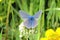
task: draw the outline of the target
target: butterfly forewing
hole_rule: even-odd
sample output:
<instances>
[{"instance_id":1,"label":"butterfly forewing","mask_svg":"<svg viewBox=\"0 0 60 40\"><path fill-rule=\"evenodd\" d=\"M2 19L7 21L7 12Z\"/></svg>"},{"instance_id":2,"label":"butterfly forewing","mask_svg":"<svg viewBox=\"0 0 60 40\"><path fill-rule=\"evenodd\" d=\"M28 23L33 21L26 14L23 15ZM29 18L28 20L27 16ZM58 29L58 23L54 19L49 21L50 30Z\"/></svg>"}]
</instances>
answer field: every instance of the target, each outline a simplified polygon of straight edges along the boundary
<instances>
[{"instance_id":1,"label":"butterfly forewing","mask_svg":"<svg viewBox=\"0 0 60 40\"><path fill-rule=\"evenodd\" d=\"M36 14L35 12L34 18L37 19L41 16L42 12L40 9Z\"/></svg>"},{"instance_id":2,"label":"butterfly forewing","mask_svg":"<svg viewBox=\"0 0 60 40\"><path fill-rule=\"evenodd\" d=\"M19 12L22 19L24 20L29 19L27 18L31 15L29 15L25 12L21 10Z\"/></svg>"}]
</instances>

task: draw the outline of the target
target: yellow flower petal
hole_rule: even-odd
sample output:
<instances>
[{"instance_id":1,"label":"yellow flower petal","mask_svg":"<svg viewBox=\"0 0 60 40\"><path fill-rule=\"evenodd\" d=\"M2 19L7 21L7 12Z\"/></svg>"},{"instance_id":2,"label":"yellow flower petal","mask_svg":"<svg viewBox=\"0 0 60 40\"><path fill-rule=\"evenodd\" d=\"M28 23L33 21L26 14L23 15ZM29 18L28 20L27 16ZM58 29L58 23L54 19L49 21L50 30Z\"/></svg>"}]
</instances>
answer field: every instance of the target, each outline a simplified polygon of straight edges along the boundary
<instances>
[{"instance_id":1,"label":"yellow flower petal","mask_svg":"<svg viewBox=\"0 0 60 40\"><path fill-rule=\"evenodd\" d=\"M58 39L59 40L60 40L60 38Z\"/></svg>"},{"instance_id":2,"label":"yellow flower petal","mask_svg":"<svg viewBox=\"0 0 60 40\"><path fill-rule=\"evenodd\" d=\"M60 36L60 27L56 29L56 33Z\"/></svg>"},{"instance_id":3,"label":"yellow flower petal","mask_svg":"<svg viewBox=\"0 0 60 40\"><path fill-rule=\"evenodd\" d=\"M45 36L48 37L54 34L55 34L54 30L50 29L48 31L47 29Z\"/></svg>"},{"instance_id":4,"label":"yellow flower petal","mask_svg":"<svg viewBox=\"0 0 60 40\"><path fill-rule=\"evenodd\" d=\"M46 38L42 38L39 40L49 40Z\"/></svg>"}]
</instances>

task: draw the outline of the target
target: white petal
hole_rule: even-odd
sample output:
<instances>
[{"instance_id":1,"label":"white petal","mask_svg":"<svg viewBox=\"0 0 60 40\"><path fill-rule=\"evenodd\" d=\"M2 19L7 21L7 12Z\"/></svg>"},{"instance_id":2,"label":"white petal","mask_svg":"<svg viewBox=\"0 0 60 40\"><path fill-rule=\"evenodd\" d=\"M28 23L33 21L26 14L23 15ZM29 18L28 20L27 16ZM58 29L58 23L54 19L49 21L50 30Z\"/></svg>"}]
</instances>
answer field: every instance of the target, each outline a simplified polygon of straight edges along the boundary
<instances>
[{"instance_id":1,"label":"white petal","mask_svg":"<svg viewBox=\"0 0 60 40\"><path fill-rule=\"evenodd\" d=\"M19 31L22 32L23 32L24 28L23 21L19 26Z\"/></svg>"}]
</instances>

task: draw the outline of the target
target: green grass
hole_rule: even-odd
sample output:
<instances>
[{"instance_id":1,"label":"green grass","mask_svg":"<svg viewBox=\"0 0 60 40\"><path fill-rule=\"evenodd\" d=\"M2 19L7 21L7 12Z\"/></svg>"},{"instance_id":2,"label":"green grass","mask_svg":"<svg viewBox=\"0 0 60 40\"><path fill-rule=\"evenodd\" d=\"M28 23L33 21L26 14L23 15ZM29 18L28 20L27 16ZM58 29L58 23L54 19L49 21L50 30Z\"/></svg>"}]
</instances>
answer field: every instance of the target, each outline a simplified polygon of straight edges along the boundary
<instances>
[{"instance_id":1,"label":"green grass","mask_svg":"<svg viewBox=\"0 0 60 40\"><path fill-rule=\"evenodd\" d=\"M23 22L20 16L20 17L19 10L22 10L28 13L29 15L34 15L34 13L36 13L38 10L42 10L42 14L38 22L38 26L35 28L31 30L34 30L34 33L29 33L29 32L31 29L29 30L27 28L24 29L25 30L25 32L24 31L22 35L24 35L22 38L23 40L27 40L29 38L30 40L39 40L40 39L40 37L44 37L44 34L46 30L51 28L55 30L57 27L60 27L60 0L2 0L0 1L0 28L1 30L0 30L0 40L2 40L2 37L4 40L21 40L21 38L19 36L20 35L19 26L21 24L21 22ZM26 34L27 31L29 34ZM36 31L37 31L37 32ZM36 33L35 33L36 32ZM24 34L25 33L25 34ZM26 35L25 34L26 34Z\"/></svg>"}]
</instances>

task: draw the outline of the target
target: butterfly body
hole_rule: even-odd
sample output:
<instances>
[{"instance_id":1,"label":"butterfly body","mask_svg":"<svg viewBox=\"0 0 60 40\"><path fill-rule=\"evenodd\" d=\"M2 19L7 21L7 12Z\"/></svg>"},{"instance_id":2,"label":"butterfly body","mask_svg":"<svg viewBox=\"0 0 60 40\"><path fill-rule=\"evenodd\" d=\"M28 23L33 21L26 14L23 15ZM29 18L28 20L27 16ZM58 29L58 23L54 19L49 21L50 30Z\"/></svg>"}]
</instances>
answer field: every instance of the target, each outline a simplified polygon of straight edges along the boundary
<instances>
[{"instance_id":1,"label":"butterfly body","mask_svg":"<svg viewBox=\"0 0 60 40\"><path fill-rule=\"evenodd\" d=\"M40 15L40 11L36 14L32 16L29 15L23 11L20 11L20 15L23 20L24 20L24 24L26 28L30 29L31 28L35 28L36 27L38 23L37 24L37 19L38 19Z\"/></svg>"},{"instance_id":2,"label":"butterfly body","mask_svg":"<svg viewBox=\"0 0 60 40\"><path fill-rule=\"evenodd\" d=\"M35 20L33 16L31 16L27 19L29 19L29 21L34 21Z\"/></svg>"}]
</instances>

